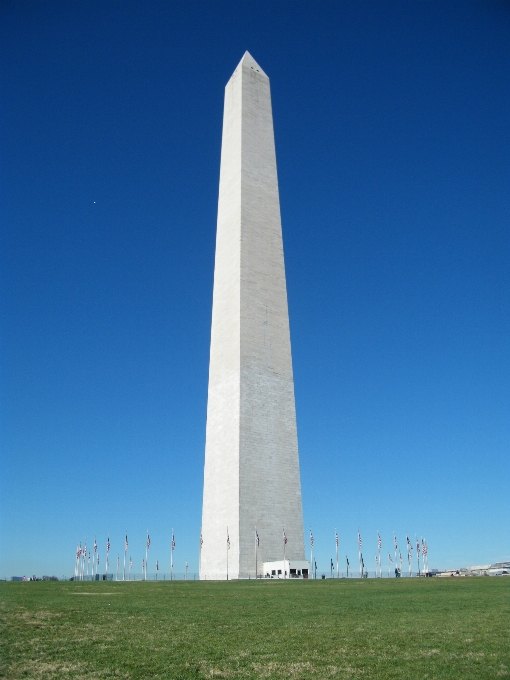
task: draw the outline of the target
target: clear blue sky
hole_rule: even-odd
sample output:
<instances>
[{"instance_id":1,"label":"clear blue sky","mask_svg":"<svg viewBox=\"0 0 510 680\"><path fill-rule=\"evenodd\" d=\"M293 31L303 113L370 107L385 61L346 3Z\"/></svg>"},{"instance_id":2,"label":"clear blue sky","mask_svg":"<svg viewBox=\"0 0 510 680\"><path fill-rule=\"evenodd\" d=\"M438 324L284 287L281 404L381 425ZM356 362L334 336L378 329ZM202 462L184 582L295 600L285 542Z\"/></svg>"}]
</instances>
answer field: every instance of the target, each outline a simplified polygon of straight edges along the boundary
<instances>
[{"instance_id":1,"label":"clear blue sky","mask_svg":"<svg viewBox=\"0 0 510 680\"><path fill-rule=\"evenodd\" d=\"M294 367L305 527L313 526L318 570L327 570L337 527L341 553L356 561L358 526L363 538L366 564L373 569L377 529L386 555L394 530L403 549L406 533L427 537L431 567L454 567L510 559L510 7L508 3L430 2L16 2L1 4L1 399L0 574L72 574L76 543L97 536L102 560L108 531L115 557L128 530L135 569L140 570L147 527L151 535L150 562L168 566L171 527L176 535L175 569L198 568L213 270L224 85L247 49L271 78Z\"/></svg>"}]
</instances>

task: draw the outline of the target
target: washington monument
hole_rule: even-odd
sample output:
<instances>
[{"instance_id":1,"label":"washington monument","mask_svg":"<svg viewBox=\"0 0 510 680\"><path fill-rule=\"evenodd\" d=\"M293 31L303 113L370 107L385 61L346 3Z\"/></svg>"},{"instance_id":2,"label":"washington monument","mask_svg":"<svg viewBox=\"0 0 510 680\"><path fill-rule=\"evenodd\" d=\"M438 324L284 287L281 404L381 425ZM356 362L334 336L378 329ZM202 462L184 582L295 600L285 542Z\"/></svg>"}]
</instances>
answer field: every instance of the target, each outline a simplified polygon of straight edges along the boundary
<instances>
[{"instance_id":1,"label":"washington monument","mask_svg":"<svg viewBox=\"0 0 510 680\"><path fill-rule=\"evenodd\" d=\"M276 161L269 79L247 51L225 87L210 354L200 565L201 579L252 578L262 574L262 563L283 560L285 550L287 560L305 560L305 554L293 376Z\"/></svg>"}]
</instances>

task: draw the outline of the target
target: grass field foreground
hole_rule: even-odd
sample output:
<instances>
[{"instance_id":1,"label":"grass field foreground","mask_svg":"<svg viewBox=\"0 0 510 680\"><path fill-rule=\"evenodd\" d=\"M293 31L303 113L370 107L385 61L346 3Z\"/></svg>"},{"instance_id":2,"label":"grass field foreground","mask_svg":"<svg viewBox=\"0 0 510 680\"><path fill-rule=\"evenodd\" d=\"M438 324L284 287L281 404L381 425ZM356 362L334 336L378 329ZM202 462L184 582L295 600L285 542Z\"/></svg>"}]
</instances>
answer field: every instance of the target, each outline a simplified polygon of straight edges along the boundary
<instances>
[{"instance_id":1,"label":"grass field foreground","mask_svg":"<svg viewBox=\"0 0 510 680\"><path fill-rule=\"evenodd\" d=\"M363 678L419 680L445 678L475 680L510 676L510 578L492 578L332 580L302 582L278 581L200 582L44 582L0 584L1 621L0 676L9 680L64 678L76 679L141 678Z\"/></svg>"}]
</instances>

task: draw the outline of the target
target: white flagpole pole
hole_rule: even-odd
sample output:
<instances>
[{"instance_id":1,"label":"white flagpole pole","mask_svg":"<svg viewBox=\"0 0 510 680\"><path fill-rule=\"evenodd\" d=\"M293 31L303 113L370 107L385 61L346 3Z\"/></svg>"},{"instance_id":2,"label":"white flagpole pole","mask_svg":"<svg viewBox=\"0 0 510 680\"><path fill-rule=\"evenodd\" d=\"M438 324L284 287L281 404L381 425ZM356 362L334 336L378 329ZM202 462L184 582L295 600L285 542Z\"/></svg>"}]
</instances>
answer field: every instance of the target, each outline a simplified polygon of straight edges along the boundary
<instances>
[{"instance_id":1,"label":"white flagpole pole","mask_svg":"<svg viewBox=\"0 0 510 680\"><path fill-rule=\"evenodd\" d=\"M390 578L390 553L388 553L388 578Z\"/></svg>"},{"instance_id":2,"label":"white flagpole pole","mask_svg":"<svg viewBox=\"0 0 510 680\"><path fill-rule=\"evenodd\" d=\"M336 527L335 529L335 533L336 553L336 564L337 580L339 577L339 571L338 556L338 552L339 544L337 532Z\"/></svg>"},{"instance_id":3,"label":"white flagpole pole","mask_svg":"<svg viewBox=\"0 0 510 680\"><path fill-rule=\"evenodd\" d=\"M106 580L108 580L107 576L108 576L109 556L109 535L108 538L106 553L105 566L105 570Z\"/></svg>"},{"instance_id":4,"label":"white flagpole pole","mask_svg":"<svg viewBox=\"0 0 510 680\"><path fill-rule=\"evenodd\" d=\"M257 561L258 555L258 543L257 536L258 538L257 528L255 527L255 575L255 579L257 579L258 567Z\"/></svg>"},{"instance_id":5,"label":"white flagpole pole","mask_svg":"<svg viewBox=\"0 0 510 680\"><path fill-rule=\"evenodd\" d=\"M420 564L420 545L417 538L417 535L415 534L416 545L417 553L418 573L418 577L422 576L421 575Z\"/></svg>"},{"instance_id":6,"label":"white flagpole pole","mask_svg":"<svg viewBox=\"0 0 510 680\"><path fill-rule=\"evenodd\" d=\"M312 574L314 574L313 565L313 549L312 530L310 526L310 561L312 565Z\"/></svg>"},{"instance_id":7,"label":"white flagpole pole","mask_svg":"<svg viewBox=\"0 0 510 680\"><path fill-rule=\"evenodd\" d=\"M126 563L127 543L127 530L126 532L126 538L124 550L123 569L123 579L121 580L125 581Z\"/></svg>"},{"instance_id":8,"label":"white flagpole pole","mask_svg":"<svg viewBox=\"0 0 510 680\"><path fill-rule=\"evenodd\" d=\"M228 560L230 544L229 538L228 525L227 528L227 568L226 572L227 582L228 580Z\"/></svg>"},{"instance_id":9,"label":"white flagpole pole","mask_svg":"<svg viewBox=\"0 0 510 680\"><path fill-rule=\"evenodd\" d=\"M143 580L147 580L148 562L148 542L149 538L148 529L147 531L146 546L146 550L145 569L145 579Z\"/></svg>"},{"instance_id":10,"label":"white flagpole pole","mask_svg":"<svg viewBox=\"0 0 510 680\"><path fill-rule=\"evenodd\" d=\"M393 532L394 538L395 557L395 566L397 569L398 560L397 556L398 546L395 532Z\"/></svg>"},{"instance_id":11,"label":"white flagpole pole","mask_svg":"<svg viewBox=\"0 0 510 680\"><path fill-rule=\"evenodd\" d=\"M199 555L199 579L200 579L202 571L201 566L201 556L203 539L202 532L202 527L200 530L200 536Z\"/></svg>"},{"instance_id":12,"label":"white flagpole pole","mask_svg":"<svg viewBox=\"0 0 510 680\"><path fill-rule=\"evenodd\" d=\"M285 572L286 550L286 537L284 527L283 529L283 537L284 559L283 564L284 578L285 580Z\"/></svg>"},{"instance_id":13,"label":"white flagpole pole","mask_svg":"<svg viewBox=\"0 0 510 680\"><path fill-rule=\"evenodd\" d=\"M171 551L171 572L170 577L172 581L173 579L173 559L174 541L174 537L173 526L172 528L172 532Z\"/></svg>"},{"instance_id":14,"label":"white flagpole pole","mask_svg":"<svg viewBox=\"0 0 510 680\"><path fill-rule=\"evenodd\" d=\"M358 530L358 552L359 558L360 576L361 579L363 575L362 572L361 550L361 539L359 531L359 527Z\"/></svg>"}]
</instances>

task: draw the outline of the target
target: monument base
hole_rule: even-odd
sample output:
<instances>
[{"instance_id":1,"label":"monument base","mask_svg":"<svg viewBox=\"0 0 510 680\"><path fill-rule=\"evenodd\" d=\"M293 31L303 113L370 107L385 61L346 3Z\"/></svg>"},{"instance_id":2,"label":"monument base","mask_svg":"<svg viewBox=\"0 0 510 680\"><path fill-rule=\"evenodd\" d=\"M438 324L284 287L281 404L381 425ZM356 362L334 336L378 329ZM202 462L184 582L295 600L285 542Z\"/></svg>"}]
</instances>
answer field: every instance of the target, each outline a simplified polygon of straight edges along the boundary
<instances>
[{"instance_id":1,"label":"monument base","mask_svg":"<svg viewBox=\"0 0 510 680\"><path fill-rule=\"evenodd\" d=\"M262 577L264 578L283 579L296 579L294 578L305 579L309 578L310 570L310 562L306 560L281 560L279 561L264 562Z\"/></svg>"}]
</instances>

